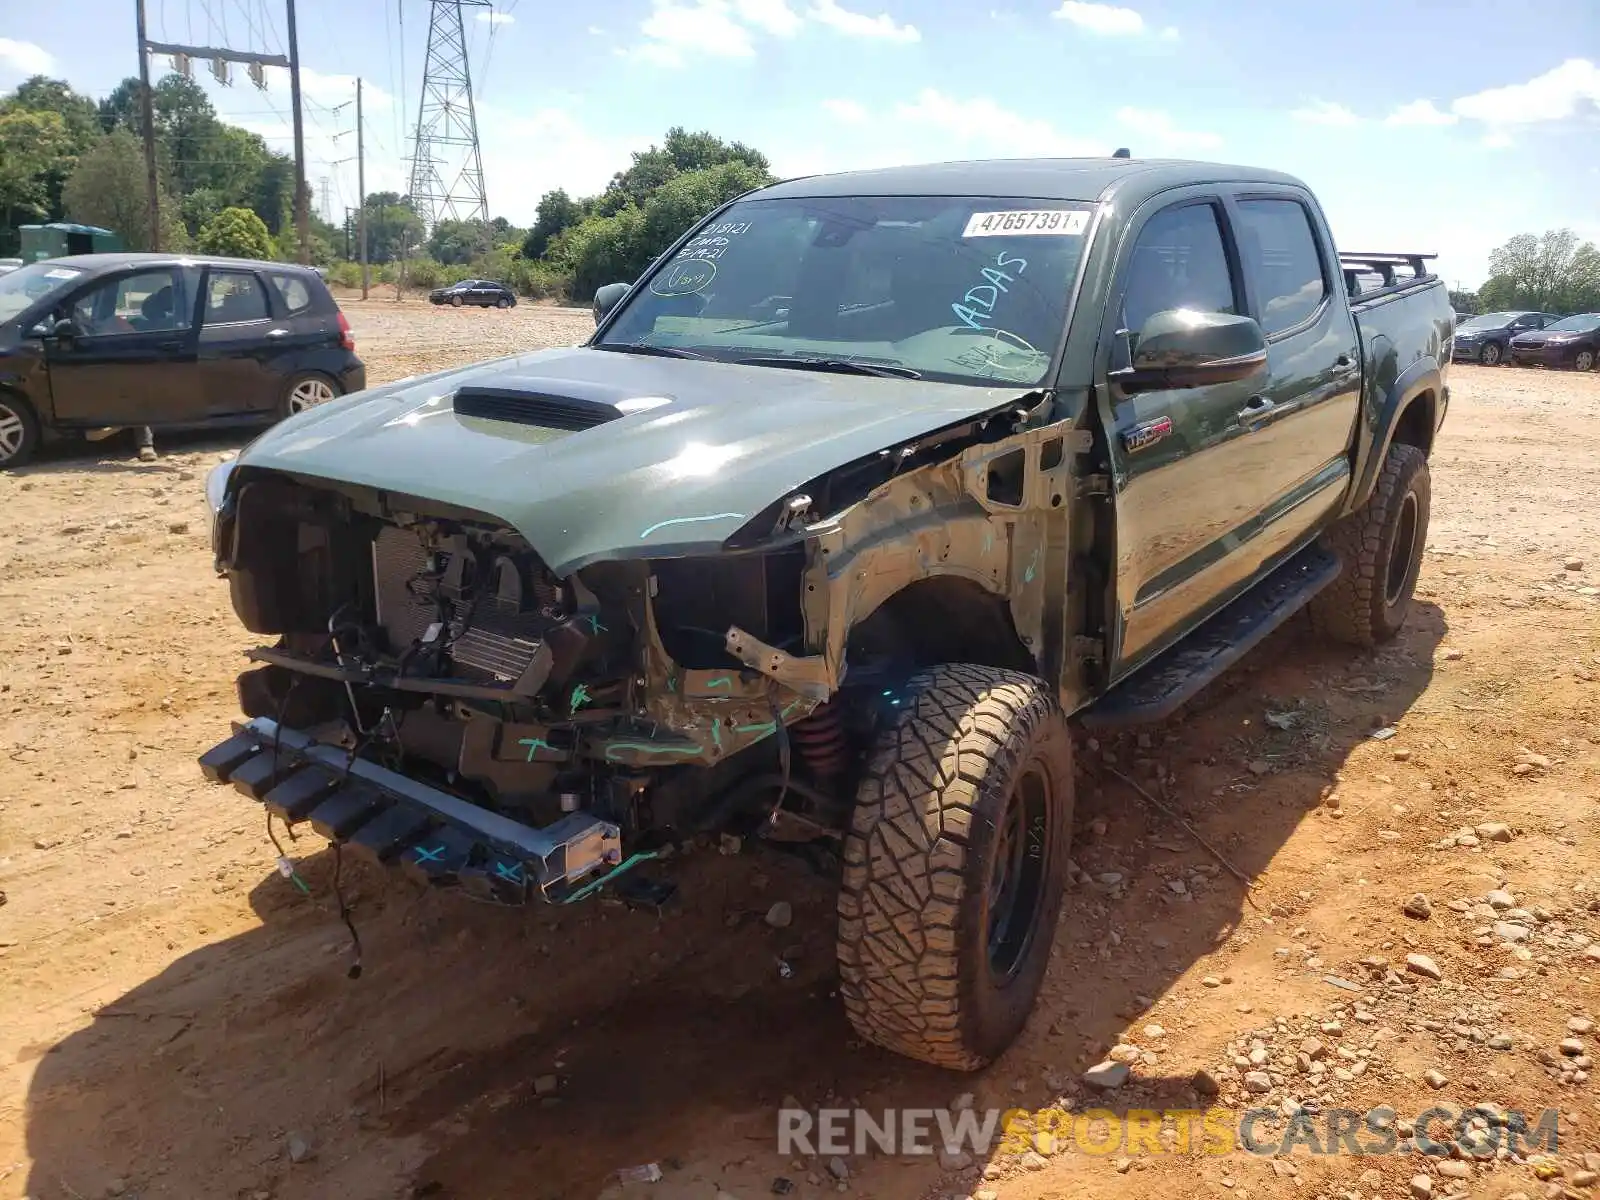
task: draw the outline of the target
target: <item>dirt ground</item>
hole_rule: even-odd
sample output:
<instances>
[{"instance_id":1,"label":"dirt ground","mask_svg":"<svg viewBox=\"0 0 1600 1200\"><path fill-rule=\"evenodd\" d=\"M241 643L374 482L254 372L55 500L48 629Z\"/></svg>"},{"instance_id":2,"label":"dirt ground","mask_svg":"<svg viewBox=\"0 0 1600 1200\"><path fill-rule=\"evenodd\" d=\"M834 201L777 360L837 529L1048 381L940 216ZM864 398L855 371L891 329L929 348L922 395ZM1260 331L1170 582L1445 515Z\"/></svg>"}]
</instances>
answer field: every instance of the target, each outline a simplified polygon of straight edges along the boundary
<instances>
[{"instance_id":1,"label":"dirt ground","mask_svg":"<svg viewBox=\"0 0 1600 1200\"><path fill-rule=\"evenodd\" d=\"M1399 642L1365 657L1318 645L1296 622L1168 725L1102 746L1080 739L1076 863L1047 985L1026 1033L995 1067L970 1078L925 1069L853 1042L833 991L831 886L791 857L695 851L681 865L681 903L660 917L604 904L510 912L345 867L366 969L348 979L349 943L331 900L332 858L313 834L291 846L311 895L277 875L259 806L203 782L193 759L227 732L244 635L210 566L201 480L229 443L173 442L148 466L120 444L60 451L0 481L9 535L0 546L0 889L0 1198L458 1198L727 1197L854 1195L858 1197L1349 1197L1589 1195L1600 1152L1600 1114L1588 1065L1600 1001L1600 595L1600 376L1456 367L1450 415L1434 455L1432 537L1413 621ZM1099 1154L1069 1143L972 1161L852 1156L839 1183L825 1160L779 1157L774 1141L778 1106L944 1107L967 1091L981 1108L1148 1108L1393 1106L1403 1122L1433 1104L1560 1111L1555 1159L1388 1156ZM462 312L346 301L373 382L585 335L588 313L542 307ZM1112 771L1140 780L1254 883L1248 891L1175 822L1146 805ZM1109 1054L1132 1063L1131 1082L1102 1096L1078 1077ZM655 1161L665 1176L655 1184L611 1185L615 1169ZM772 930L761 916L780 898L794 905L793 926ZM1441 980L1407 970L1411 953L1429 956ZM1415 892L1430 898L1427 920L1401 911Z\"/></svg>"}]
</instances>

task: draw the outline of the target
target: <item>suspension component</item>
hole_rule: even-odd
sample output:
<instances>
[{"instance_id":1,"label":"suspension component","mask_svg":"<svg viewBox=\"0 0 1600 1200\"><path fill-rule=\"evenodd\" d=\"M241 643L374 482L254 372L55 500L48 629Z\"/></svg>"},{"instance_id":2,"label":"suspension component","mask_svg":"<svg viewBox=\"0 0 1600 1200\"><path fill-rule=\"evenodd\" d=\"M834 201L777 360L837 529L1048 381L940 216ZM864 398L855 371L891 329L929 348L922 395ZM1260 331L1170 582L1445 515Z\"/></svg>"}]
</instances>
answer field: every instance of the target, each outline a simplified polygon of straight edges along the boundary
<instances>
[{"instance_id":1,"label":"suspension component","mask_svg":"<svg viewBox=\"0 0 1600 1200\"><path fill-rule=\"evenodd\" d=\"M802 760L811 772L819 778L830 778L843 772L850 760L850 746L843 707L830 700L817 707L811 714L794 724L789 730L790 736Z\"/></svg>"}]
</instances>

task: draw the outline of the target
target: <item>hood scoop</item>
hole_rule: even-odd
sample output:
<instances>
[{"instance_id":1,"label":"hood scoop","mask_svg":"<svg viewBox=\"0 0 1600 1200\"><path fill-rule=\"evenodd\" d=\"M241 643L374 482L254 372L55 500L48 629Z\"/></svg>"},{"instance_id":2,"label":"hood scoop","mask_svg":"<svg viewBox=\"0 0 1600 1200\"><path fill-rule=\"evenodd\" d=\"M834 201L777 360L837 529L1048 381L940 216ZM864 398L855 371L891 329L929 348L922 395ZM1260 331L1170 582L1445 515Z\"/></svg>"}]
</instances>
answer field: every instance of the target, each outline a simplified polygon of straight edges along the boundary
<instances>
[{"instance_id":1,"label":"hood scoop","mask_svg":"<svg viewBox=\"0 0 1600 1200\"><path fill-rule=\"evenodd\" d=\"M603 399L560 394L531 388L469 385L459 389L454 396L454 410L458 415L572 432L586 430L619 418L626 414L614 404Z\"/></svg>"}]
</instances>

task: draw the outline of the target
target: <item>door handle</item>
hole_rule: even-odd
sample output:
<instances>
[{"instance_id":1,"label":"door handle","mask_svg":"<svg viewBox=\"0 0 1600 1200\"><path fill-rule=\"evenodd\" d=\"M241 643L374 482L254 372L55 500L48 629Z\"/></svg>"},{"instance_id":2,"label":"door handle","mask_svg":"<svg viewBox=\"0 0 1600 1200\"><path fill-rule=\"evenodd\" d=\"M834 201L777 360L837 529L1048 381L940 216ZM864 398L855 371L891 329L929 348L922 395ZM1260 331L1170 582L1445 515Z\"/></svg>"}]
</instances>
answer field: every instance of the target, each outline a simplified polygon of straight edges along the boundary
<instances>
[{"instance_id":1,"label":"door handle","mask_svg":"<svg viewBox=\"0 0 1600 1200\"><path fill-rule=\"evenodd\" d=\"M288 335L289 330L281 328L275 328L268 331L266 336L270 338L280 338Z\"/></svg>"},{"instance_id":2,"label":"door handle","mask_svg":"<svg viewBox=\"0 0 1600 1200\"><path fill-rule=\"evenodd\" d=\"M1245 407L1238 412L1237 419L1244 424L1254 424L1271 414L1276 407L1275 403L1271 398L1261 394L1250 396Z\"/></svg>"},{"instance_id":3,"label":"door handle","mask_svg":"<svg viewBox=\"0 0 1600 1200\"><path fill-rule=\"evenodd\" d=\"M1335 361L1335 365L1342 368L1348 367L1352 365L1352 358L1347 354L1340 354Z\"/></svg>"}]
</instances>

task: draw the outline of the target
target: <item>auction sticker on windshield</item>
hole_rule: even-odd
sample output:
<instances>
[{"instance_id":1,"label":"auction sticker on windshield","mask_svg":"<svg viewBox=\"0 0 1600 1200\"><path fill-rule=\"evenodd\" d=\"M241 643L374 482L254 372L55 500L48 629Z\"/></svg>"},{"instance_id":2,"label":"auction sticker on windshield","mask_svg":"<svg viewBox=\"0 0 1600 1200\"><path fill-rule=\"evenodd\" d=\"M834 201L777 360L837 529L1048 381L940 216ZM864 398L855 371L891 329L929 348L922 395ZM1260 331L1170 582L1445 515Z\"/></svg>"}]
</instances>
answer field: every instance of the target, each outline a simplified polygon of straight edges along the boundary
<instances>
[{"instance_id":1,"label":"auction sticker on windshield","mask_svg":"<svg viewBox=\"0 0 1600 1200\"><path fill-rule=\"evenodd\" d=\"M1078 236L1087 228L1089 213L1081 210L1059 210L1020 210L973 213L963 231L962 237L1035 235Z\"/></svg>"}]
</instances>

